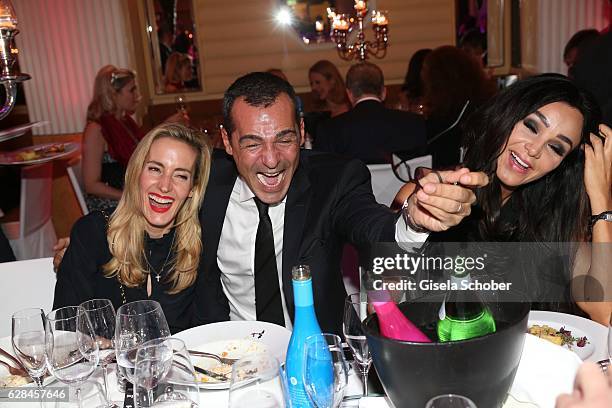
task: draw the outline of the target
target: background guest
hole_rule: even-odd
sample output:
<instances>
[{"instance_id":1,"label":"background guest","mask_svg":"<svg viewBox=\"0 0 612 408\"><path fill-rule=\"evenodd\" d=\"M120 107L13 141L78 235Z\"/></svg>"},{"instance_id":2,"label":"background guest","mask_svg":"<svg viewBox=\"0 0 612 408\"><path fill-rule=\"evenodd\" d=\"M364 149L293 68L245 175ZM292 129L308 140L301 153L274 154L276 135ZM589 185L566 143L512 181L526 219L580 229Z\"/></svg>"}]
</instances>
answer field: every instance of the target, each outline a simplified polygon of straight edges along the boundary
<instances>
[{"instance_id":1,"label":"background guest","mask_svg":"<svg viewBox=\"0 0 612 408\"><path fill-rule=\"evenodd\" d=\"M574 386L574 390L572 394L563 394L557 397L555 408L607 408L612 406L612 376L606 376L597 364L590 362L585 362L580 366L576 375Z\"/></svg>"},{"instance_id":2,"label":"background guest","mask_svg":"<svg viewBox=\"0 0 612 408\"><path fill-rule=\"evenodd\" d=\"M87 123L83 134L82 171L85 188L87 205L90 212L100 209L110 212L115 207L123 189L125 168L137 144L143 136L143 131L131 116L136 110L141 99L134 72L108 65L101 68L95 78L93 96L87 110ZM182 114L178 113L166 119L169 121L181 121L186 119Z\"/></svg>"},{"instance_id":3,"label":"background guest","mask_svg":"<svg viewBox=\"0 0 612 408\"><path fill-rule=\"evenodd\" d=\"M487 79L481 64L466 52L453 46L443 46L435 49L426 56L422 71L422 76L424 87L424 111L427 118L427 130L429 150L433 157L433 166L437 168L457 165L460 160L461 132L457 122L460 117L465 118L468 113L474 110L492 95L496 89L495 84ZM465 107L467 111L460 115Z\"/></svg>"},{"instance_id":4,"label":"background guest","mask_svg":"<svg viewBox=\"0 0 612 408\"><path fill-rule=\"evenodd\" d=\"M315 145L316 150L328 151L349 157L359 159L366 163L391 163L391 153L422 149L426 147L426 140L424 120L418 115L411 113L386 108L383 103L386 96L383 72L377 65L367 62L363 62L350 67L346 77L347 94L354 108L323 123L318 128L318 135Z\"/></svg>"},{"instance_id":5,"label":"background guest","mask_svg":"<svg viewBox=\"0 0 612 408\"><path fill-rule=\"evenodd\" d=\"M185 84L192 79L192 65L191 58L186 54L174 52L169 57L166 66L165 76L164 78L165 84L164 89L166 93L180 92L184 90L186 86Z\"/></svg>"},{"instance_id":6,"label":"background guest","mask_svg":"<svg viewBox=\"0 0 612 408\"><path fill-rule=\"evenodd\" d=\"M305 129L309 137L316 143L316 137L317 127L329 118L337 116L349 110L351 106L347 96L344 82L340 73L334 64L327 60L320 60L310 67L309 72L309 80L315 104L315 112L306 112L304 117L305 125Z\"/></svg>"},{"instance_id":7,"label":"background guest","mask_svg":"<svg viewBox=\"0 0 612 408\"><path fill-rule=\"evenodd\" d=\"M564 47L563 56L564 62L568 69L568 76L573 77L573 67L582 51L592 45L599 36L599 32L595 29L585 29L577 32L571 37Z\"/></svg>"},{"instance_id":8,"label":"background guest","mask_svg":"<svg viewBox=\"0 0 612 408\"><path fill-rule=\"evenodd\" d=\"M70 244L58 269L53 309L78 304L89 299L106 298L111 300L115 308L133 300L152 299L160 303L173 333L190 327L193 314L192 303L196 295L198 268L202 250L201 229L198 214L208 179L210 167L210 150L201 133L177 124L165 124L149 132L137 146L129 162L126 173L126 189L113 216L98 211L92 212L77 221L71 233Z\"/></svg>"},{"instance_id":9,"label":"background guest","mask_svg":"<svg viewBox=\"0 0 612 408\"><path fill-rule=\"evenodd\" d=\"M407 111L419 114L423 114L423 84L421 76L422 67L426 56L433 50L429 49L421 49L414 53L410 60L403 85L398 96L399 98L398 109Z\"/></svg>"}]
</instances>

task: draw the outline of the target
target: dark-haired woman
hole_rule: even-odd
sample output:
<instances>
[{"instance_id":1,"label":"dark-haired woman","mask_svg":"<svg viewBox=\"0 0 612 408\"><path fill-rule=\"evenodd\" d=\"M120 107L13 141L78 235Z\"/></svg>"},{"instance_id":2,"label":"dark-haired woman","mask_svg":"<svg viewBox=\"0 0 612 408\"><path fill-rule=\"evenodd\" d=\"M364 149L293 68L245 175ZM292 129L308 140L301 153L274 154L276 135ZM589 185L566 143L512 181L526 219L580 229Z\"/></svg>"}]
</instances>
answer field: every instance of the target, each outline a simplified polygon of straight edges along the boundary
<instances>
[{"instance_id":1,"label":"dark-haired woman","mask_svg":"<svg viewBox=\"0 0 612 408\"><path fill-rule=\"evenodd\" d=\"M572 282L565 299L556 305L563 311L572 311L575 303L594 320L607 324L610 318L611 303L591 301L610 299L612 284L608 271L612 256L603 243L612 242L612 223L604 220L602 214L612 211L612 130L604 125L599 125L599 107L568 78L556 75L542 75L521 81L502 92L470 118L465 129L466 154L464 165L472 170L486 172L491 183L477 191L477 202L468 218L447 232L430 234L429 241L458 242L464 241L529 242L531 254L542 256L552 247L571 248L568 258L561 263L566 267L566 275L560 281ZM532 266L534 260L523 256L519 261L526 266L525 279L527 286L536 286L547 280L530 274L541 272ZM395 199L400 202L413 191L407 186ZM530 287L530 293L546 293L547 287ZM593 245L578 244L590 241Z\"/></svg>"}]
</instances>

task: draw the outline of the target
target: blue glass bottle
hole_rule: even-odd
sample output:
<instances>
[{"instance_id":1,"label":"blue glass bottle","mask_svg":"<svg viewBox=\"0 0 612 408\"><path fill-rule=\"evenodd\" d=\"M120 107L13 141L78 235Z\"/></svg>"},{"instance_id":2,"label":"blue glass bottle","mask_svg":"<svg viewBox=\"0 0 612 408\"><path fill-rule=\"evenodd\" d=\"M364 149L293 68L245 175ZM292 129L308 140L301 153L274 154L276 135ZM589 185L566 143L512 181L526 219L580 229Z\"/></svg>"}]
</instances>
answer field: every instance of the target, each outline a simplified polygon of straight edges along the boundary
<instances>
[{"instance_id":1,"label":"blue glass bottle","mask_svg":"<svg viewBox=\"0 0 612 408\"><path fill-rule=\"evenodd\" d=\"M321 334L321 330L316 317L314 306L311 275L309 266L305 265L300 265L292 267L292 279L295 309L295 314L293 332L288 347L286 359L286 365L289 394L292 408L310 408L312 405L309 400L304 387L303 380L304 348L305 339L310 336L316 334Z\"/></svg>"}]
</instances>

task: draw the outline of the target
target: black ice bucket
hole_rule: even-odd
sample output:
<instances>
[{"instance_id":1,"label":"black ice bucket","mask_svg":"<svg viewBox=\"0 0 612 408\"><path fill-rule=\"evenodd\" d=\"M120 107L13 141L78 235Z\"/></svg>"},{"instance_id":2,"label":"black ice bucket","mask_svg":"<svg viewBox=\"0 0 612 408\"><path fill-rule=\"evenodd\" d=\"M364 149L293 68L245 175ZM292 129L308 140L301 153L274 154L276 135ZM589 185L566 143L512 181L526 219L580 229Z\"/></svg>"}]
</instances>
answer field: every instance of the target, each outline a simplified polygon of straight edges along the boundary
<instances>
[{"instance_id":1,"label":"black ice bucket","mask_svg":"<svg viewBox=\"0 0 612 408\"><path fill-rule=\"evenodd\" d=\"M478 408L493 408L502 406L515 377L522 352L530 308L529 303L500 303L489 306L496 321L497 331L488 335L462 341L442 343L418 343L399 341L384 337L379 334L378 320L375 314L368 317L363 323L376 370L386 393L397 408L423 408L428 400L437 395L450 393L464 395L474 401ZM399 308L411 321L421 328L432 340L437 339L435 328L440 302L430 303L400 303Z\"/></svg>"}]
</instances>

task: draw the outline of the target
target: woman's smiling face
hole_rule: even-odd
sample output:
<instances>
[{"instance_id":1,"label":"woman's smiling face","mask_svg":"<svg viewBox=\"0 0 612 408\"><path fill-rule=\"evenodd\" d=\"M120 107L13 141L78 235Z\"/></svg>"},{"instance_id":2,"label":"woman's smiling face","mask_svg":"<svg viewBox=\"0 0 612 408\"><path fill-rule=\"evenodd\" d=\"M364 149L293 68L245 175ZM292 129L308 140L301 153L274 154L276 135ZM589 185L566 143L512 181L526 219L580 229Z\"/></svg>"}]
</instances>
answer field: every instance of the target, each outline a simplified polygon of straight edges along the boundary
<instances>
[{"instance_id":1,"label":"woman's smiling face","mask_svg":"<svg viewBox=\"0 0 612 408\"><path fill-rule=\"evenodd\" d=\"M579 146L580 142L584 118L580 111L563 102L555 102L543 106L515 124L504 149L498 159L496 174L502 185L502 198L507 198L514 189L543 177L558 167L562 161L571 151Z\"/></svg>"}]
</instances>

